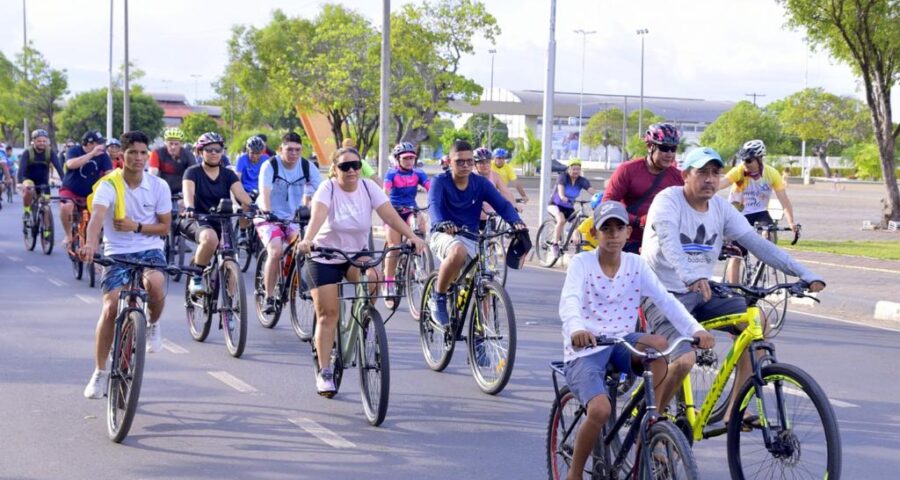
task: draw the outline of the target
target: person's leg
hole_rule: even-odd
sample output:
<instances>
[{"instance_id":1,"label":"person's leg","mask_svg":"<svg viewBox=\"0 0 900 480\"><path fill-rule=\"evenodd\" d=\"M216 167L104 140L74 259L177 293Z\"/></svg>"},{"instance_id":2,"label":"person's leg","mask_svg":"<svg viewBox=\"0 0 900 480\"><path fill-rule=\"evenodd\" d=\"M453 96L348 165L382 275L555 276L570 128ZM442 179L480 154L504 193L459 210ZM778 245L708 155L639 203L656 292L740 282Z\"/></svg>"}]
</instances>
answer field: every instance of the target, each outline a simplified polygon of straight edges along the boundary
<instances>
[{"instance_id":1,"label":"person's leg","mask_svg":"<svg viewBox=\"0 0 900 480\"><path fill-rule=\"evenodd\" d=\"M602 429L608 420L611 412L611 405L608 396L604 394L596 396L588 402L586 416L579 429L576 436L571 466L567 478L571 480L582 480L584 468L587 459L594 447Z\"/></svg>"},{"instance_id":2,"label":"person's leg","mask_svg":"<svg viewBox=\"0 0 900 480\"><path fill-rule=\"evenodd\" d=\"M165 284L165 277L162 271L156 270L148 270L144 272L143 283L148 295L148 301L149 323L156 323L160 318L164 307L166 291Z\"/></svg>"},{"instance_id":3,"label":"person's leg","mask_svg":"<svg viewBox=\"0 0 900 480\"><path fill-rule=\"evenodd\" d=\"M64 240L64 245L68 248L72 241L72 237L71 233L72 227L72 216L74 209L74 202L70 200L68 201L61 201L59 204L59 215L63 226Z\"/></svg>"},{"instance_id":4,"label":"person's leg","mask_svg":"<svg viewBox=\"0 0 900 480\"><path fill-rule=\"evenodd\" d=\"M570 467L568 478L582 479L585 462L593 449L602 427L607 421L611 412L611 408L606 385L606 373L615 351L614 347L605 347L594 353L571 360L565 364L565 375L566 383L577 400L586 407L587 412L576 436L573 454L573 461Z\"/></svg>"},{"instance_id":5,"label":"person's leg","mask_svg":"<svg viewBox=\"0 0 900 480\"><path fill-rule=\"evenodd\" d=\"M114 324L117 311L118 298L121 287L103 293L101 310L95 331L95 361L96 369L104 372L106 365L106 361L110 351L114 335Z\"/></svg>"},{"instance_id":6,"label":"person's leg","mask_svg":"<svg viewBox=\"0 0 900 480\"><path fill-rule=\"evenodd\" d=\"M559 244L561 237L566 225L566 216L564 212L558 209L554 214L556 221L553 240L555 244Z\"/></svg>"},{"instance_id":7,"label":"person's leg","mask_svg":"<svg viewBox=\"0 0 900 480\"><path fill-rule=\"evenodd\" d=\"M199 230L195 238L198 245L194 258L194 262L199 268L204 268L209 265L212 258L218 246L219 238L215 230L209 227L203 226Z\"/></svg>"},{"instance_id":8,"label":"person's leg","mask_svg":"<svg viewBox=\"0 0 900 480\"><path fill-rule=\"evenodd\" d=\"M394 280L399 259L399 252L393 251L388 253L385 259L385 277L388 284ZM400 244L401 240L401 234L386 225L385 226L386 238L388 247L394 247Z\"/></svg>"},{"instance_id":9,"label":"person's leg","mask_svg":"<svg viewBox=\"0 0 900 480\"><path fill-rule=\"evenodd\" d=\"M657 377L658 384L656 390L657 396L657 405L663 408L671 401L684 379L690 372L696 361L696 357L690 345L682 344L669 356L668 372L663 372L663 377ZM646 298L642 305L651 332L666 339L667 344L682 336L666 317L661 310ZM684 294L676 294L676 298L683 303L690 313L703 298L695 292Z\"/></svg>"},{"instance_id":10,"label":"person's leg","mask_svg":"<svg viewBox=\"0 0 900 480\"><path fill-rule=\"evenodd\" d=\"M727 261L725 282L735 284L740 283L742 262L740 257L729 257Z\"/></svg>"},{"instance_id":11,"label":"person's leg","mask_svg":"<svg viewBox=\"0 0 900 480\"><path fill-rule=\"evenodd\" d=\"M464 267L468 256L466 249L462 243L455 242L446 249L446 253L440 265L436 288L436 293L445 294L449 288L450 284L454 281L459 274L460 270Z\"/></svg>"},{"instance_id":12,"label":"person's leg","mask_svg":"<svg viewBox=\"0 0 900 480\"><path fill-rule=\"evenodd\" d=\"M284 249L283 242L281 237L276 237L270 239L266 245L267 257L265 267L264 279L266 295L267 299L274 297L275 293L274 291L278 276L280 275L279 268Z\"/></svg>"}]
</instances>

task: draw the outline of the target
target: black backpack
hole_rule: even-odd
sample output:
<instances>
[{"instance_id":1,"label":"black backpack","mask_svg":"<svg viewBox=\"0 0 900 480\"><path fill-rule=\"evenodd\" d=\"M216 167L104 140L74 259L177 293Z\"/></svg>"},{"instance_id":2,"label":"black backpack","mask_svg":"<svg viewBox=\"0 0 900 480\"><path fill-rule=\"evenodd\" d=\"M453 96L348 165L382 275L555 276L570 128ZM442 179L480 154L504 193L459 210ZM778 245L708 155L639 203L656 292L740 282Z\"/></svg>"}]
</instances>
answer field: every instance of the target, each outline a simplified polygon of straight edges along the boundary
<instances>
[{"instance_id":1,"label":"black backpack","mask_svg":"<svg viewBox=\"0 0 900 480\"><path fill-rule=\"evenodd\" d=\"M287 183L291 183L284 178L279 175L279 165L277 160L278 156L277 155L272 157L268 160L273 170L273 184L276 179L281 179ZM306 180L306 185L311 183L309 175L309 161L301 156L300 160L303 176L302 178Z\"/></svg>"}]
</instances>

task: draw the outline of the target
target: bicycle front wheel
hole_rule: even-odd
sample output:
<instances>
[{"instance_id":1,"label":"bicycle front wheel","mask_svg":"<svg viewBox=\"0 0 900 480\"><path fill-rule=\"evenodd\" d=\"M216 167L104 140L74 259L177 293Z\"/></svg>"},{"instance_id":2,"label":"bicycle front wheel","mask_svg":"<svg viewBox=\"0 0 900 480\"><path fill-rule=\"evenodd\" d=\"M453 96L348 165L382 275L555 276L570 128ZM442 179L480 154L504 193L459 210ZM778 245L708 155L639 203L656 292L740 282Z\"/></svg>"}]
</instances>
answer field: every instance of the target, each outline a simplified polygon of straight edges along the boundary
<instances>
[{"instance_id":1,"label":"bicycle front wheel","mask_svg":"<svg viewBox=\"0 0 900 480\"><path fill-rule=\"evenodd\" d=\"M469 323L468 339L470 364L477 384L484 393L494 395L502 391L510 379L515 360L516 348L516 326L515 315L510 298L504 288L497 281L487 281L483 288L484 295L476 298L476 307L471 309L473 316Z\"/></svg>"},{"instance_id":2,"label":"bicycle front wheel","mask_svg":"<svg viewBox=\"0 0 900 480\"><path fill-rule=\"evenodd\" d=\"M212 313L207 311L205 307L206 303L205 297L198 297L191 294L189 286L190 282L185 282L184 289L184 305L190 334L193 339L198 342L204 342L208 335L211 325L211 321Z\"/></svg>"},{"instance_id":3,"label":"bicycle front wheel","mask_svg":"<svg viewBox=\"0 0 900 480\"><path fill-rule=\"evenodd\" d=\"M499 237L489 242L487 246L486 257L488 270L494 275L494 279L502 286L505 286L508 270L508 266L506 262L506 251Z\"/></svg>"},{"instance_id":4,"label":"bicycle front wheel","mask_svg":"<svg viewBox=\"0 0 900 480\"><path fill-rule=\"evenodd\" d=\"M289 293L290 313L291 322L294 332L301 341L307 342L311 340L313 333L313 325L315 317L315 307L308 286L302 279L302 261L295 261L289 280L290 289Z\"/></svg>"},{"instance_id":5,"label":"bicycle front wheel","mask_svg":"<svg viewBox=\"0 0 900 480\"><path fill-rule=\"evenodd\" d=\"M430 299L437 282L438 272L432 272L426 282L420 305L421 318L419 324L420 340L425 361L429 368L438 372L443 371L451 360L455 346L455 334L453 324L443 329L433 315ZM455 296L448 296L448 303L455 300Z\"/></svg>"},{"instance_id":6,"label":"bicycle front wheel","mask_svg":"<svg viewBox=\"0 0 900 480\"><path fill-rule=\"evenodd\" d=\"M41 208L40 240L43 253L49 255L52 253L54 245L54 227L53 229L54 222L52 212L49 206Z\"/></svg>"},{"instance_id":7,"label":"bicycle front wheel","mask_svg":"<svg viewBox=\"0 0 900 480\"><path fill-rule=\"evenodd\" d=\"M553 267L558 260L558 256L554 255L552 247L556 223L554 219L548 219L539 227L534 244L536 257L542 266L549 267Z\"/></svg>"},{"instance_id":8,"label":"bicycle front wheel","mask_svg":"<svg viewBox=\"0 0 900 480\"><path fill-rule=\"evenodd\" d=\"M221 325L225 336L225 343L228 353L235 358L239 358L244 350L247 338L247 310L244 281L239 266L234 260L227 259L222 262L220 273L221 277L222 301L219 311Z\"/></svg>"},{"instance_id":9,"label":"bicycle front wheel","mask_svg":"<svg viewBox=\"0 0 900 480\"><path fill-rule=\"evenodd\" d=\"M72 238L72 242L69 248L72 252L76 252L75 256L69 253L69 257L72 264L72 272L76 280L81 280L83 277L85 264L77 254L80 247L80 238L76 231Z\"/></svg>"},{"instance_id":10,"label":"bicycle front wheel","mask_svg":"<svg viewBox=\"0 0 900 480\"><path fill-rule=\"evenodd\" d=\"M426 248L422 254L410 254L406 256L405 279L405 292L409 311L412 318L416 321L421 320L421 305L424 294L425 285L429 276L434 270L434 260L430 249Z\"/></svg>"},{"instance_id":11,"label":"bicycle front wheel","mask_svg":"<svg viewBox=\"0 0 900 480\"><path fill-rule=\"evenodd\" d=\"M373 308L367 308L362 319L359 343L359 364L361 395L365 415L370 424L374 426L379 426L385 418L389 401L390 379L390 367L387 336L381 315Z\"/></svg>"},{"instance_id":12,"label":"bicycle front wheel","mask_svg":"<svg viewBox=\"0 0 900 480\"><path fill-rule=\"evenodd\" d=\"M742 386L731 414L727 437L727 451L731 478L739 480L750 478L770 478L774 472L780 472L780 478L808 478L836 480L840 479L842 458L840 435L836 418L828 398L812 377L796 366L778 363L764 366L761 373L764 384L757 390L750 379ZM767 430L771 443L766 446L763 430Z\"/></svg>"},{"instance_id":13,"label":"bicycle front wheel","mask_svg":"<svg viewBox=\"0 0 900 480\"><path fill-rule=\"evenodd\" d=\"M117 443L121 442L127 435L131 426L137 408L142 381L146 340L146 319L142 312L135 310L128 312L122 320L117 337L118 341L113 350L115 357L112 362L107 391L107 423L108 435L111 440Z\"/></svg>"},{"instance_id":14,"label":"bicycle front wheel","mask_svg":"<svg viewBox=\"0 0 900 480\"><path fill-rule=\"evenodd\" d=\"M37 225L34 224L35 217L31 215L27 215L23 220L23 238L25 247L28 251L32 251L35 249L37 242L37 233L39 229Z\"/></svg>"},{"instance_id":15,"label":"bicycle front wheel","mask_svg":"<svg viewBox=\"0 0 900 480\"><path fill-rule=\"evenodd\" d=\"M257 263L254 280L254 285L255 307L259 323L266 328L274 328L279 321L282 307L280 303L276 303L275 311L271 313L265 312L266 302L266 293L264 280L265 268L267 260L267 250L262 250L257 258ZM279 288L276 282L275 292L279 292Z\"/></svg>"},{"instance_id":16,"label":"bicycle front wheel","mask_svg":"<svg viewBox=\"0 0 900 480\"><path fill-rule=\"evenodd\" d=\"M573 458L575 446L575 440L581 425L585 418L586 414L585 410L567 385L560 390L558 398L554 401L550 412L546 443L548 472L550 480L565 480L568 476ZM592 471L590 455L584 472L584 476Z\"/></svg>"},{"instance_id":17,"label":"bicycle front wheel","mask_svg":"<svg viewBox=\"0 0 900 480\"><path fill-rule=\"evenodd\" d=\"M661 421L652 425L649 430L649 440L647 448L642 454L643 464L641 471L641 478L646 480L667 479L678 479L691 480L700 478L699 471L689 443L681 430L668 421Z\"/></svg>"}]
</instances>

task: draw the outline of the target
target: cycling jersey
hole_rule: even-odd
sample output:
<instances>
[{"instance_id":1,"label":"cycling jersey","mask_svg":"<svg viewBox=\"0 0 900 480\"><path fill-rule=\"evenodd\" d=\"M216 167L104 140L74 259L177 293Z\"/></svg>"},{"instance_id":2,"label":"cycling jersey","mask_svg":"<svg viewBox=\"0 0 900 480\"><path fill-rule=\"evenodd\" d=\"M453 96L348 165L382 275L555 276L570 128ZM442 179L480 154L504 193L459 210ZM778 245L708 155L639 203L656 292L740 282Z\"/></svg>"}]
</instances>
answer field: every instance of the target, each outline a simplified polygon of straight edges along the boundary
<instances>
[{"instance_id":1,"label":"cycling jersey","mask_svg":"<svg viewBox=\"0 0 900 480\"><path fill-rule=\"evenodd\" d=\"M112 170L112 164L108 154L104 153L94 157L80 167L75 169L71 169L65 168L65 174L62 181L62 186L74 194L80 197L85 197L91 193L93 186L105 172ZM86 155L84 148L80 145L70 148L67 154L67 159L74 159Z\"/></svg>"},{"instance_id":2,"label":"cycling jersey","mask_svg":"<svg viewBox=\"0 0 900 480\"><path fill-rule=\"evenodd\" d=\"M418 169L407 171L397 168L393 168L389 170L385 176L384 188L387 192L389 196L391 204L396 207L416 207L416 197L418 190L418 186L421 185L429 191L431 183L427 176L422 170Z\"/></svg>"},{"instance_id":3,"label":"cycling jersey","mask_svg":"<svg viewBox=\"0 0 900 480\"><path fill-rule=\"evenodd\" d=\"M51 165L55 168L61 178L64 176L57 154L48 148L41 152L36 152L35 148L31 146L21 154L19 170L17 174L17 179L20 183L27 179L33 181L35 185L45 185L49 183Z\"/></svg>"},{"instance_id":4,"label":"cycling jersey","mask_svg":"<svg viewBox=\"0 0 900 480\"><path fill-rule=\"evenodd\" d=\"M557 185L563 185L564 189L565 199L560 198L558 188L555 188L551 199L552 203L558 206L571 207L573 202L578 198L582 190L587 190L591 188L590 181L580 175L573 184L567 171L559 174Z\"/></svg>"},{"instance_id":5,"label":"cycling jersey","mask_svg":"<svg viewBox=\"0 0 900 480\"><path fill-rule=\"evenodd\" d=\"M594 236L592 235L591 230L593 227L593 217L589 217L584 219L578 227L577 230L581 235L583 240L589 243L591 248L585 248L585 250L592 250L597 248L598 242Z\"/></svg>"},{"instance_id":6,"label":"cycling jersey","mask_svg":"<svg viewBox=\"0 0 900 480\"><path fill-rule=\"evenodd\" d=\"M747 215L762 212L768 209L769 200L773 191L780 191L786 188L782 177L774 167L763 164L764 170L761 176L755 180L746 173L743 165L738 165L727 173L726 177L734 183L729 198L743 205L742 214Z\"/></svg>"},{"instance_id":7,"label":"cycling jersey","mask_svg":"<svg viewBox=\"0 0 900 480\"><path fill-rule=\"evenodd\" d=\"M194 165L186 170L184 176L184 180L191 180L194 184L194 194L193 203L196 213L208 214L212 208L216 208L222 199L230 199L232 186L239 181L236 174L232 171L228 169L220 167L218 176L214 179L210 178L203 169L203 165Z\"/></svg>"},{"instance_id":8,"label":"cycling jersey","mask_svg":"<svg viewBox=\"0 0 900 480\"><path fill-rule=\"evenodd\" d=\"M195 157L186 149L182 147L178 159L172 157L165 146L152 150L149 160L149 167L158 169L158 177L164 180L169 186L172 194L180 193L182 189L182 178L187 168L197 163Z\"/></svg>"},{"instance_id":9,"label":"cycling jersey","mask_svg":"<svg viewBox=\"0 0 900 480\"><path fill-rule=\"evenodd\" d=\"M506 186L509 182L517 180L517 176L513 167L509 163L505 163L503 167L499 167L493 162L491 162L491 167L492 171L498 174Z\"/></svg>"},{"instance_id":10,"label":"cycling jersey","mask_svg":"<svg viewBox=\"0 0 900 480\"><path fill-rule=\"evenodd\" d=\"M629 223L632 227L632 233L628 239L629 243L639 247L643 238L644 231L642 217L644 220L656 195L663 190L671 186L680 186L684 184L681 173L674 165L655 175L649 171L646 158L640 158L620 164L607 182L602 201L612 200L621 202L627 207L629 214ZM649 195L645 194L656 182L656 187ZM657 180L657 175L663 176Z\"/></svg>"},{"instance_id":11,"label":"cycling jersey","mask_svg":"<svg viewBox=\"0 0 900 480\"><path fill-rule=\"evenodd\" d=\"M264 152L256 163L251 162L249 155L245 154L241 155L237 160L236 167L236 171L240 176L242 185L247 192L259 191L259 174L263 163L270 158Z\"/></svg>"}]
</instances>

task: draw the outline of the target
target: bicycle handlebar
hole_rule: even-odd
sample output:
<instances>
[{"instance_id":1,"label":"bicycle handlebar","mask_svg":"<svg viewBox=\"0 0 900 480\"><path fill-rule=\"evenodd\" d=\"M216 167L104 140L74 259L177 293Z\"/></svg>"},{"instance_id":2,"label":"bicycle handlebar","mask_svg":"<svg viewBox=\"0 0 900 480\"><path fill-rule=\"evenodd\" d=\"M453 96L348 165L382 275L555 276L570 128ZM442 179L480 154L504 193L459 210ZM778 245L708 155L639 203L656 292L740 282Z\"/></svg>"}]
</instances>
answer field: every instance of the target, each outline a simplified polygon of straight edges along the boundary
<instances>
[{"instance_id":1,"label":"bicycle handlebar","mask_svg":"<svg viewBox=\"0 0 900 480\"><path fill-rule=\"evenodd\" d=\"M710 288L719 293L731 293L736 292L742 295L755 299L762 299L780 290L784 290L792 296L800 298L810 298L818 303L820 300L814 296L807 294L809 287L809 283L801 280L796 282L779 284L768 287L752 287L740 284L709 282Z\"/></svg>"},{"instance_id":2,"label":"bicycle handlebar","mask_svg":"<svg viewBox=\"0 0 900 480\"><path fill-rule=\"evenodd\" d=\"M798 242L802 226L803 225L797 224L795 229L788 227L780 227L775 224L761 224L757 221L754 226L758 233L764 231L771 232L786 231L790 231L794 232L794 236L792 242L791 240L791 245L794 245Z\"/></svg>"},{"instance_id":3,"label":"bicycle handlebar","mask_svg":"<svg viewBox=\"0 0 900 480\"><path fill-rule=\"evenodd\" d=\"M639 350L622 338L599 336L595 337L598 346L606 346L622 344L624 346L633 354L640 357L648 357L655 354ZM660 356L667 356L674 352L679 345L686 342L695 346L699 344L699 339L692 337L679 337L666 349L663 351L653 351Z\"/></svg>"},{"instance_id":4,"label":"bicycle handlebar","mask_svg":"<svg viewBox=\"0 0 900 480\"><path fill-rule=\"evenodd\" d=\"M338 257L342 257L352 265L360 269L366 269L373 268L382 263L388 253L392 251L401 251L401 253L412 253L413 247L408 244L402 244L394 247L388 247L383 250L377 251L372 251L364 250L356 252L347 253L342 250L328 247L312 246L312 252L318 253L320 258L331 259ZM363 262L355 258L362 255L370 257L370 260Z\"/></svg>"},{"instance_id":5,"label":"bicycle handlebar","mask_svg":"<svg viewBox=\"0 0 900 480\"><path fill-rule=\"evenodd\" d=\"M139 268L162 269L169 275L178 275L184 273L196 274L202 272L202 269L187 266L183 267L179 267L174 265L134 261L130 260L118 259L98 254L94 254L93 262L103 266L108 267L114 264L120 264Z\"/></svg>"},{"instance_id":6,"label":"bicycle handlebar","mask_svg":"<svg viewBox=\"0 0 900 480\"><path fill-rule=\"evenodd\" d=\"M496 237L517 234L520 230L514 228L510 228L489 234L485 234L480 232L472 232L464 227L455 232L459 235L479 242L489 240ZM520 231L527 232L527 228Z\"/></svg>"}]
</instances>

